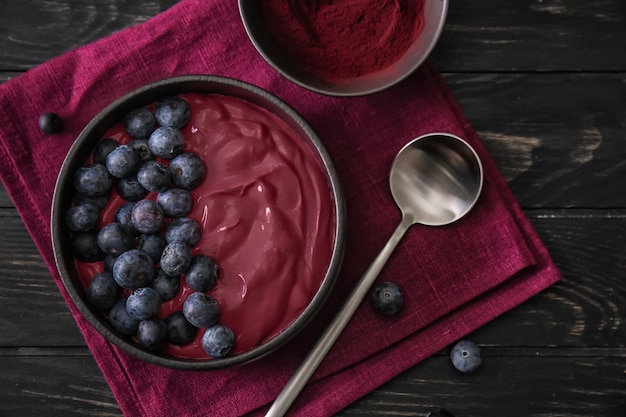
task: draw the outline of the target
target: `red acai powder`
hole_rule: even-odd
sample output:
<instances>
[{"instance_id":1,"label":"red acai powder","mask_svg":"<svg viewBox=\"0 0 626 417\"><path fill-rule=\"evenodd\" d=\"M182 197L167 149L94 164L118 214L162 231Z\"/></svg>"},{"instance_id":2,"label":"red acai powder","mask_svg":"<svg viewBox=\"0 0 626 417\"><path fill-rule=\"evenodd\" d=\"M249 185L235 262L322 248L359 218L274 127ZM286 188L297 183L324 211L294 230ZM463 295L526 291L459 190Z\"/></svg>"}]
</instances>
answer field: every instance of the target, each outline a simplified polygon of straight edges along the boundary
<instances>
[{"instance_id":1,"label":"red acai powder","mask_svg":"<svg viewBox=\"0 0 626 417\"><path fill-rule=\"evenodd\" d=\"M395 62L405 53L422 30L424 21L423 10L424 0L262 0L261 5L263 14L269 28L279 44L306 70L319 76L331 80L337 80L356 77L383 70Z\"/></svg>"}]
</instances>

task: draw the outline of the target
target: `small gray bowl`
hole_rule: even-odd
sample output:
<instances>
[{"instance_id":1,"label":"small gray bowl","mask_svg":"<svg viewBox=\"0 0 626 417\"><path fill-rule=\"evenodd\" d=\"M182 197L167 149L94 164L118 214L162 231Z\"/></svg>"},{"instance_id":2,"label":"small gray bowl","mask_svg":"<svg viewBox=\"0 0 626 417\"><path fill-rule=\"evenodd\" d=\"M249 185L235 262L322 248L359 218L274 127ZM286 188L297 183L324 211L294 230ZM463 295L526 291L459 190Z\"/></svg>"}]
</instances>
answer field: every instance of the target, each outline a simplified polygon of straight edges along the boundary
<instances>
[{"instance_id":1,"label":"small gray bowl","mask_svg":"<svg viewBox=\"0 0 626 417\"><path fill-rule=\"evenodd\" d=\"M401 58L383 71L367 74L360 77L333 82L306 71L293 60L276 41L268 28L265 20L261 11L261 1L239 0L239 10L246 32L257 50L268 63L279 73L292 82L304 88L320 94L344 97L365 95L378 92L399 83L412 73L424 62L435 46L444 27L448 8L448 0L424 0L424 28L413 44Z\"/></svg>"},{"instance_id":2,"label":"small gray bowl","mask_svg":"<svg viewBox=\"0 0 626 417\"><path fill-rule=\"evenodd\" d=\"M188 370L206 370L219 369L253 361L283 346L308 324L319 311L332 289L340 268L343 256L345 225L345 215L344 200L338 177L331 159L320 139L299 114L280 99L260 88L238 80L223 77L206 75L189 75L165 79L144 86L119 98L99 113L82 131L69 151L59 173L53 197L51 219L51 236L56 264L63 283L75 305L81 313L105 339L132 355L148 362L175 369ZM118 333L110 324L106 316L88 303L85 290L75 268L70 233L65 221L65 214L71 205L74 191L73 186L73 174L85 161L94 149L95 145L111 127L120 122L129 111L155 102L160 98L185 93L219 94L240 98L266 109L281 118L310 146L317 155L329 180L330 190L334 199L335 223L334 245L329 266L318 290L309 304L295 320L279 334L263 344L249 351L217 359L208 358L204 360L180 358L146 350L133 340Z\"/></svg>"}]
</instances>

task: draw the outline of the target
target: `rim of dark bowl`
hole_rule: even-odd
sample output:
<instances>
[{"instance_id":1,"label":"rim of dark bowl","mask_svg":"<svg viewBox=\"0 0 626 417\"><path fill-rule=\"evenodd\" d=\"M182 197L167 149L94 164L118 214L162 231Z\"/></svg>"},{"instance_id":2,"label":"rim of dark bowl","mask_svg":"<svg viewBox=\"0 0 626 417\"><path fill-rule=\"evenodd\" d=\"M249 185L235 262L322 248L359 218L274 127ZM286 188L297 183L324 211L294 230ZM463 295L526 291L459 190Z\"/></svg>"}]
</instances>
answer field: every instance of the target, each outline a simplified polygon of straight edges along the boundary
<instances>
[{"instance_id":1,"label":"rim of dark bowl","mask_svg":"<svg viewBox=\"0 0 626 417\"><path fill-rule=\"evenodd\" d=\"M339 179L332 160L321 140L305 120L292 108L276 96L261 88L237 79L221 76L192 74L163 79L143 86L121 97L99 112L81 132L66 156L58 176L53 197L51 215L51 237L56 265L64 286L79 311L100 334L106 339L126 352L147 362L174 369L185 370L206 370L219 369L246 363L260 358L274 351L291 339L308 324L321 308L332 290L343 261L345 225L345 202ZM89 306L84 289L74 268L69 229L65 224L64 217L72 201L72 177L76 169L83 165L89 153L93 151L95 145L112 126L121 121L128 111L151 104L163 97L183 93L221 94L240 98L267 109L287 123L300 137L311 145L326 172L331 194L334 199L335 219L334 245L328 270L311 302L297 318L280 333L262 345L248 351L223 358L202 360L181 358L145 350L134 341L117 333L102 313Z\"/></svg>"},{"instance_id":2,"label":"rim of dark bowl","mask_svg":"<svg viewBox=\"0 0 626 417\"><path fill-rule=\"evenodd\" d=\"M238 0L239 12L247 35L257 51L270 66L289 81L306 89L319 94L338 97L351 97L362 96L377 93L399 83L408 77L424 63L435 47L443 31L447 17L449 5L449 0L424 0L425 25L421 33L403 57L384 70L350 79L334 81L327 80L308 72L297 64L293 60L276 41L266 26L261 10L260 1Z\"/></svg>"}]
</instances>

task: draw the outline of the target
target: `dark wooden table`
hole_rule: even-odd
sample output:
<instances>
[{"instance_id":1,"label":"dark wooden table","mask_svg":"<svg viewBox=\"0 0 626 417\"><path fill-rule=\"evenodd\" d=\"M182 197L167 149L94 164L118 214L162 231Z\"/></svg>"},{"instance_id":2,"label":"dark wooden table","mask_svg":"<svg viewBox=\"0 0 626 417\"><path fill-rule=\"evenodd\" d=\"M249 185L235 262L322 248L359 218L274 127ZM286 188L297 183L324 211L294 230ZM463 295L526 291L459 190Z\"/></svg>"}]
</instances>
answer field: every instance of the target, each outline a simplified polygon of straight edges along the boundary
<instances>
[{"instance_id":1,"label":"dark wooden table","mask_svg":"<svg viewBox=\"0 0 626 417\"><path fill-rule=\"evenodd\" d=\"M461 375L453 370L444 350L342 411L341 416L422 416L435 408L449 408L458 417L501 416L583 416L626 417L626 3L622 0L477 0L451 2L446 30L432 56L564 275L565 280L469 336L483 348L484 366L477 375ZM83 340L61 296L5 190L0 189L0 416L120 416L120 410ZM146 1L0 0L0 83L65 51L147 19L174 4L174 0Z\"/></svg>"}]
</instances>

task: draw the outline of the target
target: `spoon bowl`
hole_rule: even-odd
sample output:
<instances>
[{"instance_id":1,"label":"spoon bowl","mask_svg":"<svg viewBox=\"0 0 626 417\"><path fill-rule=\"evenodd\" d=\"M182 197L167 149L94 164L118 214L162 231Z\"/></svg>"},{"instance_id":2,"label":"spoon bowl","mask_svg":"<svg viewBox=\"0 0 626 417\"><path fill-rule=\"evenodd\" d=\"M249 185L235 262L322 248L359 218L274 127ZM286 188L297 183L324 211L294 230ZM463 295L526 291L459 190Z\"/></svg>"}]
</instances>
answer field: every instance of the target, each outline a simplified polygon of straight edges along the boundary
<instances>
[{"instance_id":1,"label":"spoon bowl","mask_svg":"<svg viewBox=\"0 0 626 417\"><path fill-rule=\"evenodd\" d=\"M482 190L483 178L482 163L473 148L463 139L448 133L433 133L416 138L403 147L394 160L390 174L390 188L395 201L402 213L402 220L382 250L361 278L335 318L331 322L302 363L292 376L268 411L265 417L278 417L284 415L319 365L341 333L363 300L385 264L410 226L418 223L428 226L442 226L455 222L467 214L477 201Z\"/></svg>"},{"instance_id":2,"label":"spoon bowl","mask_svg":"<svg viewBox=\"0 0 626 417\"><path fill-rule=\"evenodd\" d=\"M451 223L464 216L476 203L482 187L482 165L475 151L462 139L451 134L438 133L424 135L413 140L402 148L393 162L390 175L390 189L395 201L405 216L411 216L411 222L431 226L439 226Z\"/></svg>"}]
</instances>

